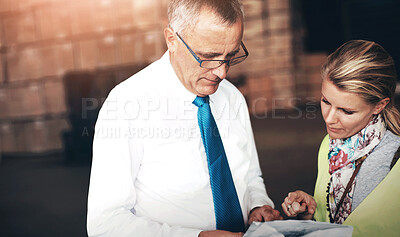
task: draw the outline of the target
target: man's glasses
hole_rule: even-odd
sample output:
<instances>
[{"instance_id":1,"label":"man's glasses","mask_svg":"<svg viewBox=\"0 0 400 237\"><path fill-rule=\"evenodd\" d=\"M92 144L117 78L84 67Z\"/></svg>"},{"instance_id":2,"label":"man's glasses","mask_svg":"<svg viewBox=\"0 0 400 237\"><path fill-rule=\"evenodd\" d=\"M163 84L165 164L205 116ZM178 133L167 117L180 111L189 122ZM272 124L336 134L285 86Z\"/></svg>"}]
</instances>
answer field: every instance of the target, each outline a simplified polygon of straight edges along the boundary
<instances>
[{"instance_id":1,"label":"man's glasses","mask_svg":"<svg viewBox=\"0 0 400 237\"><path fill-rule=\"evenodd\" d=\"M214 69L219 67L226 62L227 66L232 66L238 64L242 62L247 58L249 54L243 42L241 42L241 46L245 54L238 57L235 57L228 60L201 60L194 52L186 43L178 33L176 31L176 33L179 38L184 44L193 56L199 63L201 68Z\"/></svg>"}]
</instances>

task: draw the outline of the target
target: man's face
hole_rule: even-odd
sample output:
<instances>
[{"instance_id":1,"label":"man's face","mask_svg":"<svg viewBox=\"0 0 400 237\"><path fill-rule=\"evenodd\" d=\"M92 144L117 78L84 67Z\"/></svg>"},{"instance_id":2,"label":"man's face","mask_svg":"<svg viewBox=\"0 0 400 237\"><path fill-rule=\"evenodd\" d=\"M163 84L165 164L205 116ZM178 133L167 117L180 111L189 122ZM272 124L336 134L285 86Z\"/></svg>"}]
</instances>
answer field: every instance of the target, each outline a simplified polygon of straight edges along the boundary
<instances>
[{"instance_id":1,"label":"man's face","mask_svg":"<svg viewBox=\"0 0 400 237\"><path fill-rule=\"evenodd\" d=\"M227 60L235 56L239 50L243 32L242 22L239 20L234 24L230 26L221 24L214 14L208 11L203 10L200 15L199 20L195 27L186 31L182 36L183 39L201 60ZM225 78L229 68L226 64L214 69L201 68L199 64L180 39L176 36L175 44L176 44L175 50L171 52L171 62L178 77L187 90L195 94L203 97L215 93L218 88L220 82Z\"/></svg>"}]
</instances>

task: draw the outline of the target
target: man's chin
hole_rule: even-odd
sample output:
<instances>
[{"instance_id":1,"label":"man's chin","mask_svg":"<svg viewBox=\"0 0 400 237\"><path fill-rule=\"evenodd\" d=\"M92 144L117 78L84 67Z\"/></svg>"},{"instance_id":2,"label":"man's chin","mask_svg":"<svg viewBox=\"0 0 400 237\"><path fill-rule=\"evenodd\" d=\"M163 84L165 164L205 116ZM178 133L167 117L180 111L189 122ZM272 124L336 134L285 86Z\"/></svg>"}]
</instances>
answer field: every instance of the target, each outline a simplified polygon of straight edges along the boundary
<instances>
[{"instance_id":1,"label":"man's chin","mask_svg":"<svg viewBox=\"0 0 400 237\"><path fill-rule=\"evenodd\" d=\"M214 94L217 90L219 85L219 83L215 83L214 85L207 86L203 86L202 88L197 91L198 92L197 95L202 97Z\"/></svg>"}]
</instances>

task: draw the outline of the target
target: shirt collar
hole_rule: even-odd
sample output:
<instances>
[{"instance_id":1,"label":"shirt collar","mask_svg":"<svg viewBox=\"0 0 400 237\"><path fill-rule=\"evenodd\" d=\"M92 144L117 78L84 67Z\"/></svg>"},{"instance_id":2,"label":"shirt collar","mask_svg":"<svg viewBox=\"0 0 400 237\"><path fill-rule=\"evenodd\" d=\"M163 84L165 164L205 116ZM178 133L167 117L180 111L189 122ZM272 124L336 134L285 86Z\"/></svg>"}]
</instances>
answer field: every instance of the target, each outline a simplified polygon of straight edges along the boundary
<instances>
[{"instance_id":1,"label":"shirt collar","mask_svg":"<svg viewBox=\"0 0 400 237\"><path fill-rule=\"evenodd\" d=\"M162 65L165 65L165 71L166 69L165 75L171 75L165 80L164 81L164 88L171 91L175 96L180 97L185 101L188 101L193 102L196 97L196 95L187 90L177 76L174 70L170 61L169 51L167 49L167 52L162 56L160 60L162 63Z\"/></svg>"}]
</instances>

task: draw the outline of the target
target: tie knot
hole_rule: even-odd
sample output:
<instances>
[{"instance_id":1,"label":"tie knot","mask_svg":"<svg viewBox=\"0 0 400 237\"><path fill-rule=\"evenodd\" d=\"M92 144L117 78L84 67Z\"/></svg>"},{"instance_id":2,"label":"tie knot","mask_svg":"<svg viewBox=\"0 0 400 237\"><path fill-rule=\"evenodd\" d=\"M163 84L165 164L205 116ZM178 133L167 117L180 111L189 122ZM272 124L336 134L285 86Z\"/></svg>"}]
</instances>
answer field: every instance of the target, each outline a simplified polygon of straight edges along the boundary
<instances>
[{"instance_id":1,"label":"tie knot","mask_svg":"<svg viewBox=\"0 0 400 237\"><path fill-rule=\"evenodd\" d=\"M202 97L198 96L197 96L195 100L193 101L193 105L194 103L197 107L201 107L203 104L208 103L209 103L209 96Z\"/></svg>"}]
</instances>

